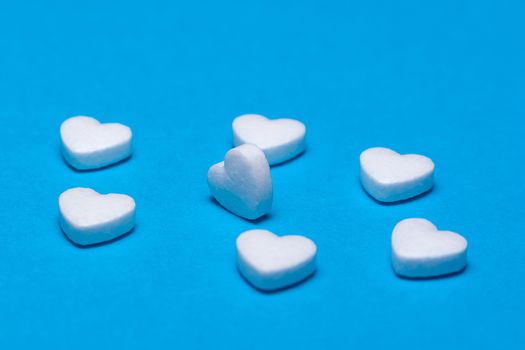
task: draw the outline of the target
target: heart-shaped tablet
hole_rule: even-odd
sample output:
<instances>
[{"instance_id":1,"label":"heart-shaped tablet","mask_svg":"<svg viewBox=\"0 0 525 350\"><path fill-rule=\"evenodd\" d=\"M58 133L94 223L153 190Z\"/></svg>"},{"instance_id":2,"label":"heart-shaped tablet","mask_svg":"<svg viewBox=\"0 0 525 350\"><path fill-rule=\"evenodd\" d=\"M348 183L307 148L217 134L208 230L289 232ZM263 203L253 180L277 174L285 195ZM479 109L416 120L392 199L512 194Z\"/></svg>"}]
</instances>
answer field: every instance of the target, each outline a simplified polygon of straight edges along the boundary
<instances>
[{"instance_id":1,"label":"heart-shaped tablet","mask_svg":"<svg viewBox=\"0 0 525 350\"><path fill-rule=\"evenodd\" d=\"M234 145L237 146L243 144L249 143L257 145L265 154L270 165L280 163L299 155L305 148L305 137L306 129L303 123L293 119L280 119L270 120L263 116L255 114L247 114L235 118L232 125Z\"/></svg>"},{"instance_id":2,"label":"heart-shaped tablet","mask_svg":"<svg viewBox=\"0 0 525 350\"><path fill-rule=\"evenodd\" d=\"M269 165L263 153L256 145L246 144L235 148L226 153L224 161L214 165L208 170L208 184L211 193L223 207L237 215L249 219L256 219L270 212L273 198L272 182Z\"/></svg>"},{"instance_id":3,"label":"heart-shaped tablet","mask_svg":"<svg viewBox=\"0 0 525 350\"><path fill-rule=\"evenodd\" d=\"M294 235L284 236L280 237L267 230L250 230L241 234L237 239L236 243L238 258L238 267L243 276L253 285L260 289L269 291L283 288L294 284L303 280L315 271L315 260L317 248L314 242L304 236Z\"/></svg>"},{"instance_id":4,"label":"heart-shaped tablet","mask_svg":"<svg viewBox=\"0 0 525 350\"><path fill-rule=\"evenodd\" d=\"M434 164L430 158L421 155L413 154L402 155L388 148L374 147L376 148L370 148L361 153L360 157L361 177L361 182L366 191L377 200L385 202L392 202L407 199L418 195L427 191L432 188L433 184Z\"/></svg>"},{"instance_id":5,"label":"heart-shaped tablet","mask_svg":"<svg viewBox=\"0 0 525 350\"><path fill-rule=\"evenodd\" d=\"M102 195L91 189L87 188L72 188L62 193L59 198L59 205L61 220L61 225L64 232L72 241L80 245L89 245L111 240L128 232L135 226L135 201L130 196L121 194L112 194Z\"/></svg>"},{"instance_id":6,"label":"heart-shaped tablet","mask_svg":"<svg viewBox=\"0 0 525 350\"><path fill-rule=\"evenodd\" d=\"M420 277L428 277L444 275L459 271L465 267L467 259L467 242L465 238L456 233L448 231L438 231L436 227L429 221L425 219L416 218L401 220L395 227L392 234L392 264L396 273L402 276L415 278Z\"/></svg>"},{"instance_id":7,"label":"heart-shaped tablet","mask_svg":"<svg viewBox=\"0 0 525 350\"><path fill-rule=\"evenodd\" d=\"M94 169L104 167L127 158L131 155L132 146L131 148L132 133L130 128L124 125L117 123L102 124L94 118L83 116L76 116L68 119L62 123L60 131L62 143L62 152L67 162L73 167L80 170Z\"/></svg>"}]
</instances>

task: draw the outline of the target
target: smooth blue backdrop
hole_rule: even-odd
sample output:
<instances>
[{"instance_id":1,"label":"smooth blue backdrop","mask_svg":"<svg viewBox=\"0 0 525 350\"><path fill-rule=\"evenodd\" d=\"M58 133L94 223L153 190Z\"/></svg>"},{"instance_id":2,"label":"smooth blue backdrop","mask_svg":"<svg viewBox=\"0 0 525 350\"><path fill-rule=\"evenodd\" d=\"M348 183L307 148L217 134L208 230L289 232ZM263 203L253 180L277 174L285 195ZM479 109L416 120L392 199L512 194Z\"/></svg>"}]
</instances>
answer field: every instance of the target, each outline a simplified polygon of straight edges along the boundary
<instances>
[{"instance_id":1,"label":"smooth blue backdrop","mask_svg":"<svg viewBox=\"0 0 525 350\"><path fill-rule=\"evenodd\" d=\"M186 1L82 1L1 2L0 15L0 348L64 348L279 349L420 348L461 349L484 348L523 349L525 345L525 213L524 206L525 25L523 1L439 1L434 3L419 1ZM231 121L236 115L252 112L275 117L295 117L307 123L309 149L301 158L272 169L275 197L271 217L254 224L234 216L210 201L206 181L206 170L231 147ZM247 284L236 272L234 242L240 231L264 227L280 234L305 234L318 244L318 273L305 284L274 294L261 294ZM443 279L414 281L397 278L390 268L390 233L396 222L407 217L427 217L441 228L461 232L469 241L469 266L463 274ZM130 193L137 201L138 226L131 235L115 243L89 249L78 248L65 239L57 223L57 197L72 186L88 186L102 192ZM429 155L437 165L435 189L423 198L395 205L379 205L365 194L358 183L358 155L365 148L379 145ZM125 123L134 130L135 154L130 161L102 171L77 173L64 164L59 152L59 125L65 118L80 114Z\"/></svg>"}]
</instances>

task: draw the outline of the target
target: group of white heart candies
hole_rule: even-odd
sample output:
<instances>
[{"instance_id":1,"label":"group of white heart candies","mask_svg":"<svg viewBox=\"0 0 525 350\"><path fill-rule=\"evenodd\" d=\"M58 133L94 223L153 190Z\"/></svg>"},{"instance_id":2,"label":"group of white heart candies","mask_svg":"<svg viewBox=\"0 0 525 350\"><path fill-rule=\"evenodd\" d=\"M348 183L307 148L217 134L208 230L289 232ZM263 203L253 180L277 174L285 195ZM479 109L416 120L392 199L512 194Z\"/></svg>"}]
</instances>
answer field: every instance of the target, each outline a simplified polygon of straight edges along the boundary
<instances>
[{"instance_id":1,"label":"group of white heart candies","mask_svg":"<svg viewBox=\"0 0 525 350\"><path fill-rule=\"evenodd\" d=\"M306 126L295 119L271 119L255 114L247 114L235 118L232 124L234 148L227 152L223 161L210 167L208 173L208 185L211 193L218 203L231 212L248 220L255 220L271 212L273 197L273 190L270 166L288 161L301 155L305 149ZM315 271L317 247L314 242L306 237L298 235L278 236L268 230L256 229L241 233L236 240L238 270L249 283L260 290L273 291L289 287L307 279ZM392 267L398 275L410 278L425 278L447 275L461 271L466 265L467 240L459 234L449 231L439 231L430 221L420 218L410 218L401 221L394 227L391 238L392 252ZM59 198L60 223L64 233L73 243L84 246L94 245L113 240L131 231L135 225L135 201L130 196L122 194L100 194L90 188L72 188L62 193ZM360 175L362 187L376 200L382 202L397 202L418 196L432 189L434 178L434 163L429 157L413 154L401 155L388 148L375 147L363 151L360 156ZM92 117L79 116L68 119L62 123L60 131L63 157L72 168L79 170L101 169L129 158L132 152L132 133L129 127L116 123L102 124Z\"/></svg>"}]
</instances>

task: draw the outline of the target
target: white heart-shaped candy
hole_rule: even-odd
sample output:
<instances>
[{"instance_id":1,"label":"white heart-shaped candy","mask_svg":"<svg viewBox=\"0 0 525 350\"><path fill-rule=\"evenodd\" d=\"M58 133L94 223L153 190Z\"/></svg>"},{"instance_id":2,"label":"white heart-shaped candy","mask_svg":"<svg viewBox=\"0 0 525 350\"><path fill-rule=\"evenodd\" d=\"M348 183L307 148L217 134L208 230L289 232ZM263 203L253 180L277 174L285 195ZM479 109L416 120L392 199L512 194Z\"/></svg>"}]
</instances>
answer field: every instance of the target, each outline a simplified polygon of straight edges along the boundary
<instances>
[{"instance_id":1,"label":"white heart-shaped candy","mask_svg":"<svg viewBox=\"0 0 525 350\"><path fill-rule=\"evenodd\" d=\"M237 146L243 144L250 143L258 146L265 154L270 165L280 163L299 155L305 148L305 137L306 129L303 123L293 119L280 119L270 120L263 116L255 114L246 114L235 118L232 125L234 145Z\"/></svg>"},{"instance_id":2,"label":"white heart-shaped candy","mask_svg":"<svg viewBox=\"0 0 525 350\"><path fill-rule=\"evenodd\" d=\"M263 153L257 146L250 144L245 144L230 150L225 156L224 161L214 165L208 170L208 184L211 193L223 207L237 215L249 219L256 219L270 212L273 198L272 182L269 165Z\"/></svg>"},{"instance_id":3,"label":"white heart-shaped candy","mask_svg":"<svg viewBox=\"0 0 525 350\"><path fill-rule=\"evenodd\" d=\"M238 267L243 276L253 285L258 288L264 290L274 290L283 288L294 284L303 280L314 272L315 268L315 260L317 248L314 242L304 236L294 235L284 236L280 237L267 230L250 230L241 234L237 239L236 243L238 258Z\"/></svg>"},{"instance_id":4,"label":"white heart-shaped candy","mask_svg":"<svg viewBox=\"0 0 525 350\"><path fill-rule=\"evenodd\" d=\"M361 182L366 191L377 200L385 202L392 202L407 199L418 195L427 191L432 188L433 184L434 164L430 158L421 155L413 154L401 155L394 151L387 148L376 147L370 148L361 153L360 157L361 177Z\"/></svg>"},{"instance_id":5,"label":"white heart-shaped candy","mask_svg":"<svg viewBox=\"0 0 525 350\"><path fill-rule=\"evenodd\" d=\"M76 116L68 119L62 123L60 130L62 145L62 150L64 157L69 164L76 169L83 170L101 168L120 161L131 155L131 147L132 133L129 127L118 123L114 123L102 124L94 118L83 116Z\"/></svg>"},{"instance_id":6,"label":"white heart-shaped candy","mask_svg":"<svg viewBox=\"0 0 525 350\"><path fill-rule=\"evenodd\" d=\"M61 226L66 235L74 242L80 245L89 245L111 240L130 231L135 226L135 201L130 196L121 194L112 194L102 195L91 189L87 188L72 188L62 193L59 198L59 205L61 220Z\"/></svg>"},{"instance_id":7,"label":"white heart-shaped candy","mask_svg":"<svg viewBox=\"0 0 525 350\"><path fill-rule=\"evenodd\" d=\"M399 275L413 278L422 277L430 277L448 274L462 270L465 267L467 259L467 242L465 238L458 234L450 231L438 231L436 227L429 221L425 219L416 218L401 220L395 227L392 234L392 264L395 271Z\"/></svg>"}]
</instances>

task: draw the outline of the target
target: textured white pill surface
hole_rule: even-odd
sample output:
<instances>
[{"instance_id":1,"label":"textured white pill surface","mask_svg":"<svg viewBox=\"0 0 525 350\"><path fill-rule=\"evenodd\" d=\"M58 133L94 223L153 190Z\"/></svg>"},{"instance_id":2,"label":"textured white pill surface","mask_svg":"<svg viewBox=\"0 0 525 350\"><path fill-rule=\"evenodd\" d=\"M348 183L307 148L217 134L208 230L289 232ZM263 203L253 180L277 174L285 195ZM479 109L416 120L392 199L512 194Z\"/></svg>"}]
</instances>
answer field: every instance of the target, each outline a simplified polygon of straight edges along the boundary
<instances>
[{"instance_id":1,"label":"textured white pill surface","mask_svg":"<svg viewBox=\"0 0 525 350\"><path fill-rule=\"evenodd\" d=\"M269 291L283 288L297 283L303 280L312 274L315 270L315 260L317 248L314 242L303 236L296 235L282 236L280 237L267 230L250 230L241 234L237 239L236 243L238 258L238 267L243 276L254 286L260 289Z\"/></svg>"},{"instance_id":2,"label":"textured white pill surface","mask_svg":"<svg viewBox=\"0 0 525 350\"><path fill-rule=\"evenodd\" d=\"M62 145L62 152L66 161L73 167L80 170L94 169L104 167L127 158L131 155L132 132L130 128L124 125L117 123L112 123L102 124L94 118L83 116L76 116L68 119L62 123L60 130Z\"/></svg>"},{"instance_id":3,"label":"textured white pill surface","mask_svg":"<svg viewBox=\"0 0 525 350\"><path fill-rule=\"evenodd\" d=\"M370 148L361 153L360 157L361 177L361 182L366 191L377 200L385 202L392 202L407 199L418 195L431 189L433 185L434 164L430 158L421 155L413 154L402 155L388 148L374 147L376 148Z\"/></svg>"},{"instance_id":4,"label":"textured white pill surface","mask_svg":"<svg viewBox=\"0 0 525 350\"><path fill-rule=\"evenodd\" d=\"M91 189L87 188L72 188L62 193L59 198L60 221L64 233L74 242L80 245L89 245L111 240L128 232L135 226L135 201L130 196L121 194L112 194L102 195Z\"/></svg>"},{"instance_id":5,"label":"textured white pill surface","mask_svg":"<svg viewBox=\"0 0 525 350\"><path fill-rule=\"evenodd\" d=\"M466 266L467 260L467 242L465 238L458 234L450 231L440 231L429 221L425 219L415 218L401 220L395 227L392 234L392 265L396 273L402 276L415 278L420 277L428 277L444 275L462 270Z\"/></svg>"},{"instance_id":6,"label":"textured white pill surface","mask_svg":"<svg viewBox=\"0 0 525 350\"><path fill-rule=\"evenodd\" d=\"M244 144L227 152L223 161L212 166L208 172L208 184L211 193L221 205L236 215L249 219L256 219L270 212L273 198L272 182L269 165L264 154L257 146L250 144Z\"/></svg>"},{"instance_id":7,"label":"textured white pill surface","mask_svg":"<svg viewBox=\"0 0 525 350\"><path fill-rule=\"evenodd\" d=\"M279 119L271 120L263 116L255 114L246 114L235 118L232 125L234 145L236 146L247 143L255 144L264 152L270 165L281 163L294 157L304 151L305 147L305 137L306 129L304 124L294 119Z\"/></svg>"}]
</instances>

